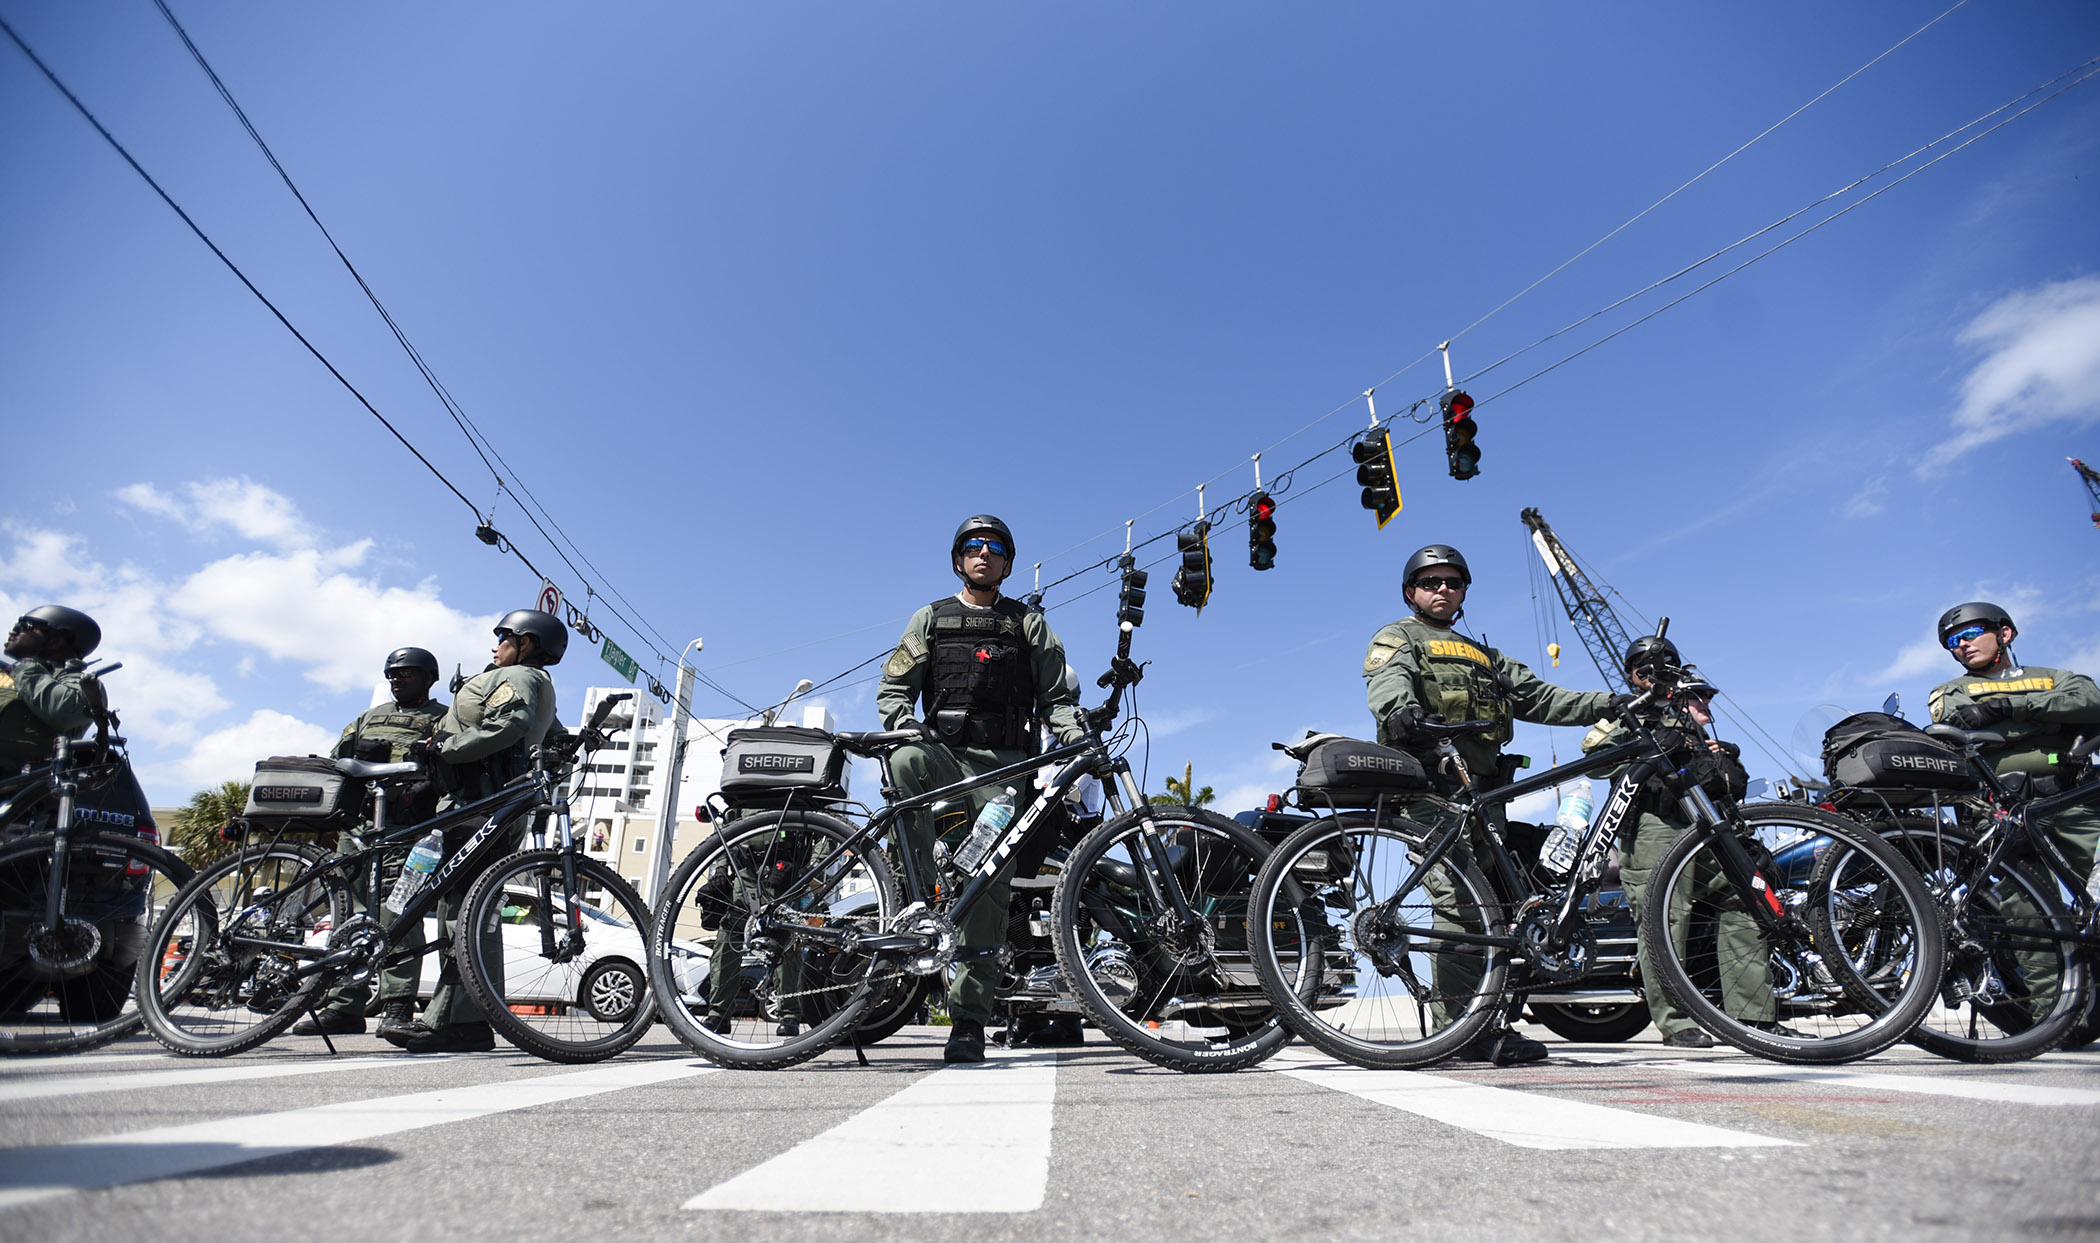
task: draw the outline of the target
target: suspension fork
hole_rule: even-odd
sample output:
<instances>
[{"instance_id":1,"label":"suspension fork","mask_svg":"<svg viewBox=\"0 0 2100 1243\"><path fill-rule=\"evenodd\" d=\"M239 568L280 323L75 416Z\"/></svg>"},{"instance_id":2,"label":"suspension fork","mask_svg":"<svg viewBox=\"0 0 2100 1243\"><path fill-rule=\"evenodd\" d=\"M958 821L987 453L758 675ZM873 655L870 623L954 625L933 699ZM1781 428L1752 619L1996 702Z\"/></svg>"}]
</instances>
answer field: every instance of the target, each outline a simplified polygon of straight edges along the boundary
<instances>
[{"instance_id":1,"label":"suspension fork","mask_svg":"<svg viewBox=\"0 0 2100 1243\"><path fill-rule=\"evenodd\" d=\"M1150 866L1136 869L1149 899L1171 910L1180 926L1186 927L1200 918L1193 910L1174 872L1163 836L1148 809L1150 805L1136 785L1127 762L1117 760L1114 770L1118 785L1140 815L1140 837Z\"/></svg>"},{"instance_id":2,"label":"suspension fork","mask_svg":"<svg viewBox=\"0 0 2100 1243\"><path fill-rule=\"evenodd\" d=\"M69 770L70 740L62 738L58 741L56 754L60 764L57 787L59 797L50 880L48 884L44 927L48 930L60 929L63 916L65 891L69 869L70 837L79 785Z\"/></svg>"},{"instance_id":3,"label":"suspension fork","mask_svg":"<svg viewBox=\"0 0 2100 1243\"><path fill-rule=\"evenodd\" d=\"M1766 878L1759 871L1742 839L1703 788L1693 785L1680 799L1680 806L1698 829L1704 829L1715 844L1722 870L1762 932L1768 936L1785 935L1786 907Z\"/></svg>"}]
</instances>

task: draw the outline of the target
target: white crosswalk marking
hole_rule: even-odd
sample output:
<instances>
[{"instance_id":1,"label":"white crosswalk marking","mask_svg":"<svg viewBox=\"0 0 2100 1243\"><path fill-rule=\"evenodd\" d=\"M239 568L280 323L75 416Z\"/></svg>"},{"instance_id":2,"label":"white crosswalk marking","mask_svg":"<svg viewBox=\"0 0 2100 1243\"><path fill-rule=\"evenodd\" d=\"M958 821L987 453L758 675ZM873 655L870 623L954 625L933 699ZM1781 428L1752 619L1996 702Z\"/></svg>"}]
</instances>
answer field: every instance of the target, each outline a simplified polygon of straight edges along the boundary
<instances>
[{"instance_id":1,"label":"white crosswalk marking","mask_svg":"<svg viewBox=\"0 0 2100 1243\"><path fill-rule=\"evenodd\" d=\"M306 1061L193 1066L168 1070L67 1077L42 1077L0 1083L0 1103L52 1097L167 1087L203 1086L209 1084L367 1070L389 1066L398 1070L413 1063L409 1059L396 1055ZM419 1058L414 1061L450 1060L435 1058Z\"/></svg>"},{"instance_id":2,"label":"white crosswalk marking","mask_svg":"<svg viewBox=\"0 0 2100 1243\"><path fill-rule=\"evenodd\" d=\"M685 1202L690 1210L910 1213L1025 1213L1040 1209L1047 1186L1055 1092L1056 1058L1050 1053L1013 1055L994 1050L987 1064L939 1070L824 1133Z\"/></svg>"},{"instance_id":3,"label":"white crosswalk marking","mask_svg":"<svg viewBox=\"0 0 2100 1243\"><path fill-rule=\"evenodd\" d=\"M565 1073L139 1131L45 1147L0 1151L0 1208L85 1190L185 1175L214 1168L630 1088L653 1086L712 1072L718 1068L686 1059L625 1062Z\"/></svg>"},{"instance_id":4,"label":"white crosswalk marking","mask_svg":"<svg viewBox=\"0 0 2100 1243\"><path fill-rule=\"evenodd\" d=\"M1417 1071L1374 1071L1327 1060L1310 1050L1287 1049L1264 1064L1290 1077L1474 1132L1514 1146L1537 1149L1702 1148L1794 1146L1783 1139L1533 1093L1492 1087Z\"/></svg>"},{"instance_id":5,"label":"white crosswalk marking","mask_svg":"<svg viewBox=\"0 0 2100 1243\"><path fill-rule=\"evenodd\" d=\"M40 1073L78 1073L89 1069L102 1070L154 1063L173 1063L179 1061L174 1055L162 1053L143 1054L81 1055L55 1054L18 1056L0 1060L0 1075Z\"/></svg>"},{"instance_id":6,"label":"white crosswalk marking","mask_svg":"<svg viewBox=\"0 0 2100 1243\"><path fill-rule=\"evenodd\" d=\"M1631 1058L1578 1054L1569 1059L1602 1064L1636 1065L1660 1070L1727 1077L1775 1079L1840 1087L1951 1097L1987 1102L2051 1107L2100 1106L2100 1091L1957 1077L1938 1078L1877 1071L1795 1066L1774 1063L1719 1060Z\"/></svg>"}]
</instances>

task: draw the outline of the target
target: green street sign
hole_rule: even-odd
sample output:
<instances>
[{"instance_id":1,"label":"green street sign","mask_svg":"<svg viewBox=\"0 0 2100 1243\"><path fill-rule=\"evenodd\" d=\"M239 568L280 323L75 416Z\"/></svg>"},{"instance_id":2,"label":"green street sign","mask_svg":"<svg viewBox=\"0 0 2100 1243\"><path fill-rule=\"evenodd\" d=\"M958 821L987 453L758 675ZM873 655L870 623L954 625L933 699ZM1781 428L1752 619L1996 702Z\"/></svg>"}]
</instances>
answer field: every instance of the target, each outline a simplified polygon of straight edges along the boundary
<instances>
[{"instance_id":1,"label":"green street sign","mask_svg":"<svg viewBox=\"0 0 2100 1243\"><path fill-rule=\"evenodd\" d=\"M639 667L636 661L608 637L604 642L600 655L605 662L624 677L631 684L635 682Z\"/></svg>"}]
</instances>

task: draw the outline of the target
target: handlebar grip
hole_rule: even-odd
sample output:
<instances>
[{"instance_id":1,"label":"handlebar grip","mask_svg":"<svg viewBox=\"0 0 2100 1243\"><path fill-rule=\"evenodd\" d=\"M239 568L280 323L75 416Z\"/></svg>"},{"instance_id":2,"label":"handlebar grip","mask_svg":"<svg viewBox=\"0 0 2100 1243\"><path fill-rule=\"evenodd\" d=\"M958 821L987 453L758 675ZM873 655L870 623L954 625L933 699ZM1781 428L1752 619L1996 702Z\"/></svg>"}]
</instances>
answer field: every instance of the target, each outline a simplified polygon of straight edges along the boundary
<instances>
[{"instance_id":1,"label":"handlebar grip","mask_svg":"<svg viewBox=\"0 0 2100 1243\"><path fill-rule=\"evenodd\" d=\"M633 697L633 692L619 692L602 698L585 729L596 729L611 713L618 704Z\"/></svg>"}]
</instances>

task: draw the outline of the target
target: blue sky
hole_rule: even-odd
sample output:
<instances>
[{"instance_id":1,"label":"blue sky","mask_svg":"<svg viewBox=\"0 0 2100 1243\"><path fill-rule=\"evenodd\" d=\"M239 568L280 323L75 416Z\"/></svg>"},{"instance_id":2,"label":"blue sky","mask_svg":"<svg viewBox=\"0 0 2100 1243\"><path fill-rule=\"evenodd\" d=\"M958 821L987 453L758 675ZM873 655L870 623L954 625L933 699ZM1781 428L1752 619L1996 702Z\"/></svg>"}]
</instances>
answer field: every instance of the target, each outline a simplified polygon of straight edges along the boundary
<instances>
[{"instance_id":1,"label":"blue sky","mask_svg":"<svg viewBox=\"0 0 2100 1243\"><path fill-rule=\"evenodd\" d=\"M1431 349L1931 19L1945 4L1326 6L1312 13L1252 5L289 6L169 3L447 387L612 586L661 634L607 630L650 669L698 635L710 677L755 704L888 649L908 612L950 589L944 546L961 515L993 509L1051 580L1114 551L1127 517L1145 538L1194 517L1194 484L1228 500L1249 488L1254 450L1272 474L1361 427L1367 386L1384 416L1441 387ZM1476 568L1469 629L1570 686L1600 684L1563 621L1561 668L1546 669L1519 508L1538 505L1573 548L1783 741L1809 707L1922 695L1956 667L1929 645L1939 610L1984 595L2015 609L2027 661L2100 671L2100 546L2065 456L2100 457L2100 83L2076 88L1672 310L1480 408L1482 476L1450 481L1434 434L1399 449L1404 513L1379 532L1332 455L1301 470L1280 506L1277 568L1249 571L1241 531L1218 537L1219 587L1201 617L1174 604L1161 571L1139 644L1154 785L1186 763L1236 805L1285 782L1267 743L1312 728L1367 732L1359 667L1368 635L1399 614L1398 567L1423 542L1456 543ZM494 615L531 602L537 581L471 536L475 518L365 414L12 48L0 48L0 406L16 446L0 513L0 606L66 600L104 618L118 702L155 798L173 800L270 752L317 747L366 704L381 655L409 642L476 669ZM583 587L505 496L150 2L9 3L0 12L293 321L573 598ZM1466 375L1943 135L2100 53L2100 11L2087 3L1970 3L1465 335L1452 348ZM1050 592L1051 618L1090 682L1112 647L1112 596L1097 570ZM1706 278L1719 264L1517 358L1469 386L1483 400ZM872 667L826 692L842 723L872 726ZM610 674L580 643L556 677L568 703ZM1568 755L1578 730L1520 734L1519 747Z\"/></svg>"}]
</instances>

